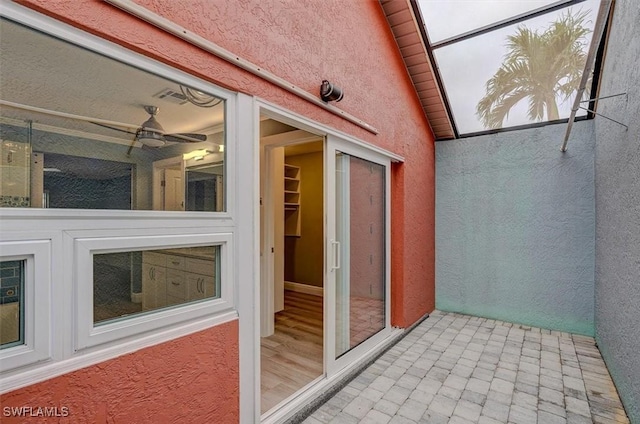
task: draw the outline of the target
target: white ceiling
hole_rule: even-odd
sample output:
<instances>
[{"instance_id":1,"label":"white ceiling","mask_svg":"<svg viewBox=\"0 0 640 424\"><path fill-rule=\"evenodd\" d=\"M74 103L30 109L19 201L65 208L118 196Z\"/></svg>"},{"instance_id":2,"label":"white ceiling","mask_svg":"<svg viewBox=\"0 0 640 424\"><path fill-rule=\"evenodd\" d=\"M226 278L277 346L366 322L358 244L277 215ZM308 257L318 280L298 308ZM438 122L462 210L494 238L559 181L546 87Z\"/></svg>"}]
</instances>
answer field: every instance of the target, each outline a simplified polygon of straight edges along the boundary
<instances>
[{"instance_id":1,"label":"white ceiling","mask_svg":"<svg viewBox=\"0 0 640 424\"><path fill-rule=\"evenodd\" d=\"M224 104L209 108L198 107L190 103L179 105L165 99L152 97L167 88L180 93L179 84L113 60L3 19L0 24L0 46L2 58L0 70L0 99L61 112L138 125L149 118L142 105L152 105L160 107L157 118L167 133L194 132L211 133L224 119ZM37 123L99 134L130 140L131 135L107 129L88 123L0 106L2 116L17 119L29 119Z\"/></svg>"}]
</instances>

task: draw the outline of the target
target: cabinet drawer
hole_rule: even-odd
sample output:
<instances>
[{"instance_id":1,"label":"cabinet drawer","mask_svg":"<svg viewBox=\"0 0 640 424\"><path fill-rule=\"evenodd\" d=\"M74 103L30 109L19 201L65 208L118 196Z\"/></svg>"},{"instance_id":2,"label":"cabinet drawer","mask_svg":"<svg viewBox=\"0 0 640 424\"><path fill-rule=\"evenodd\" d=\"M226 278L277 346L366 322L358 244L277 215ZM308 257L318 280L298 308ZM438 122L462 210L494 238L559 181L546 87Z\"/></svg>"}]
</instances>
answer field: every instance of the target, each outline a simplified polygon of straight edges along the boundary
<instances>
[{"instance_id":1,"label":"cabinet drawer","mask_svg":"<svg viewBox=\"0 0 640 424\"><path fill-rule=\"evenodd\" d=\"M187 259L183 256L171 255L165 255L166 257L166 267L171 269L184 270L185 266L185 259Z\"/></svg>"},{"instance_id":2,"label":"cabinet drawer","mask_svg":"<svg viewBox=\"0 0 640 424\"><path fill-rule=\"evenodd\" d=\"M187 296L187 284L186 284L184 272L170 269L167 269L166 276L166 289L167 297L171 296L182 299L182 300L186 300Z\"/></svg>"},{"instance_id":3,"label":"cabinet drawer","mask_svg":"<svg viewBox=\"0 0 640 424\"><path fill-rule=\"evenodd\" d=\"M192 300L208 298L213 298L215 289L215 281L213 277L210 277L199 274L191 273L186 273L186 277L188 285L188 299Z\"/></svg>"},{"instance_id":4,"label":"cabinet drawer","mask_svg":"<svg viewBox=\"0 0 640 424\"><path fill-rule=\"evenodd\" d=\"M151 265L144 263L142 269L142 310L150 310L166 306L166 268L162 266Z\"/></svg>"},{"instance_id":5,"label":"cabinet drawer","mask_svg":"<svg viewBox=\"0 0 640 424\"><path fill-rule=\"evenodd\" d=\"M165 267L166 265L166 261L167 255L159 253L151 252L143 252L142 259L143 263Z\"/></svg>"},{"instance_id":6,"label":"cabinet drawer","mask_svg":"<svg viewBox=\"0 0 640 424\"><path fill-rule=\"evenodd\" d=\"M186 261L185 268L186 272L200 274L204 276L213 277L215 276L215 262L212 260L199 259L187 258Z\"/></svg>"}]
</instances>

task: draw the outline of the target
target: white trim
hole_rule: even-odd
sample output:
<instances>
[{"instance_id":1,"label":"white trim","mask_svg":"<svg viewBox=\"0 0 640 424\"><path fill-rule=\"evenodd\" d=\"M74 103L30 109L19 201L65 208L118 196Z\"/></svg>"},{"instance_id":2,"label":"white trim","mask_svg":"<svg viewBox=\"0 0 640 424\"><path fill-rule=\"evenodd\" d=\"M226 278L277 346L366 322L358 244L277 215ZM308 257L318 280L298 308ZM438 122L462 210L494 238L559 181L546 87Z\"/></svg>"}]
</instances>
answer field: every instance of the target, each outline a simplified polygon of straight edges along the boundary
<instances>
[{"instance_id":1,"label":"white trim","mask_svg":"<svg viewBox=\"0 0 640 424\"><path fill-rule=\"evenodd\" d=\"M285 109L278 105L261 99L256 99L262 115L286 124L323 137L330 135L347 140L351 144L361 146L369 150L389 158L393 162L404 162L404 157L398 154L359 139L351 135L335 129L329 126L309 119L299 114Z\"/></svg>"},{"instance_id":2,"label":"white trim","mask_svg":"<svg viewBox=\"0 0 640 424\"><path fill-rule=\"evenodd\" d=\"M323 287L320 287L302 283L285 281L284 286L285 290L288 290L294 292L318 296L322 297L324 292Z\"/></svg>"},{"instance_id":3,"label":"white trim","mask_svg":"<svg viewBox=\"0 0 640 424\"><path fill-rule=\"evenodd\" d=\"M267 337L273 335L275 328L275 285L274 281L275 263L275 238L274 197L272 180L274 172L273 156L274 150L269 146L262 146L260 141L260 194L261 198L260 211L260 231L262 242L260 249L261 262L260 305L260 337Z\"/></svg>"},{"instance_id":4,"label":"white trim","mask_svg":"<svg viewBox=\"0 0 640 424\"><path fill-rule=\"evenodd\" d=\"M327 352L335 350L335 337L330 337L326 322L332 322L333 309L328 305L332 298L326 275L324 282L324 315L325 319L324 340L324 376L318 383L304 388L296 394L294 398L282 403L280 408L274 408L260 418L259 411L253 410L253 421L241 419L242 423L258 422L267 423L280 423L289 418L312 400L366 360L376 355L396 336L402 333L402 330L392 328L390 324L390 233L391 216L390 211L390 161L399 162L405 160L400 156L355 138L351 136L270 103L255 99L255 126L259 130L258 117L265 116L322 137L327 136L324 150L325 154L324 162L325 172L324 182L325 192L331 187L328 166L329 138L333 137L340 138L345 147L344 152L384 165L386 182L385 202L386 206L386 295L385 299L386 325L385 329L379 332L340 358L341 362L330 369ZM328 228L335 219L335 202L325 199L324 206L325 210L324 241L324 269L329 268L328 253ZM256 405L260 405L260 340L256 330L254 337L254 362L257 372L253 389ZM261 281L259 274L254 281L253 290L259 293ZM260 183L259 178L254 184L254 190L259 191ZM254 142L256 146L260 146L259 136L255 135ZM254 152L254 163L259 160L259 152ZM257 239L254 250L259 252L260 244ZM272 144L279 144L280 140L275 137ZM254 323L259 329L260 322ZM255 207L259 211L259 202ZM241 415L245 412L241 406ZM243 385L240 389L242 398ZM260 317L260 310L256 313Z\"/></svg>"},{"instance_id":5,"label":"white trim","mask_svg":"<svg viewBox=\"0 0 640 424\"><path fill-rule=\"evenodd\" d=\"M240 379L239 384L240 424L254 424L259 422L260 410L260 258L260 240L259 187L260 183L259 144L259 110L253 97L239 93L237 104L237 118L244 125L238 125L237 151L242 160L234 171L237 175L238 186L243 188L235 197L237 213L237 240L235 253L237 306L239 317L239 361Z\"/></svg>"},{"instance_id":6,"label":"white trim","mask_svg":"<svg viewBox=\"0 0 640 424\"><path fill-rule=\"evenodd\" d=\"M360 119L322 100L317 96L306 91L292 83L233 53L205 38L177 24L130 0L104 0L109 3L157 27L234 65L257 76L318 106L374 134L378 134L378 130Z\"/></svg>"},{"instance_id":7,"label":"white trim","mask_svg":"<svg viewBox=\"0 0 640 424\"><path fill-rule=\"evenodd\" d=\"M237 101L238 95L184 72L7 0L0 0L0 15L5 18L133 67L145 70L167 79L183 83L197 89L225 99L225 172L225 212L185 212L155 211L34 209L28 208L0 209L3 232L0 236L3 242L26 239L37 241L49 239L49 260L34 260L36 272L40 265L47 269L46 278L35 278L56 288L39 291L36 297L46 300L51 306L51 313L45 308L36 308L34 312L51 315L37 320L44 325L49 335L55 328L55 337L44 338L50 359L5 372L0 380L0 391L4 393L147 347L165 342L240 318L233 309L237 301L236 296L241 278L254 282L253 268L241 262L238 256L251 250L254 245L250 240L257 226L251 227L252 206L250 190L239 190L238 181L246 182L238 161L238 150L241 146L246 149L246 140L238 140L239 134L247 135L236 118L239 108ZM178 235L207 235L220 233L229 238L224 243L228 250L222 269L229 273L221 283L222 297L227 304L224 310L211 309L220 301L201 302L209 306L206 313L183 316L184 321L127 338L116 340L75 352L75 332L78 322L81 296L75 297L74 287L84 287L76 278L76 250L86 249L82 242L76 244L76 239L124 238L134 236L141 239L168 238ZM246 329L246 319L240 322L241 330ZM247 305L239 300L247 317ZM241 380L246 379L246 374L241 370ZM191 309L187 305L186 309L176 307L175 311ZM237 223L248 224L246 230ZM121 248L126 249L132 246L123 244ZM236 236L242 240L235 244Z\"/></svg>"},{"instance_id":8,"label":"white trim","mask_svg":"<svg viewBox=\"0 0 640 424\"><path fill-rule=\"evenodd\" d=\"M51 354L50 342L51 338L50 326L51 318L51 258L52 240L20 240L6 241L2 240L0 244L0 260L4 261L15 260L25 260L24 273L23 301L20 307L24 322L22 326L24 330L23 344L0 350L0 371L4 372L50 358Z\"/></svg>"},{"instance_id":9,"label":"white trim","mask_svg":"<svg viewBox=\"0 0 640 424\"><path fill-rule=\"evenodd\" d=\"M236 148L236 133L238 129L234 114L236 110L236 93L222 88L171 66L134 52L114 43L93 35L22 6L6 0L0 0L0 15L6 18L36 30L107 57L135 68L142 69L157 76L187 85L197 90L208 93L225 100L225 130L226 136L225 153L227 165L232 164L237 164ZM233 208L234 202L230 201L228 194L237 192L235 174L231 173L225 180L225 212L198 212L186 215L190 212L179 212L181 218L199 218L209 219L219 216L232 215L236 212ZM150 212L148 211L119 211L129 214L136 212ZM155 210L150 217L155 214L163 213ZM118 213L116 211L109 211L109 215ZM1 211L0 218L4 216L5 212ZM205 218L200 214L209 214ZM48 218L51 211L47 210ZM226 165L225 171L230 168ZM28 214L36 213L32 211Z\"/></svg>"},{"instance_id":10,"label":"white trim","mask_svg":"<svg viewBox=\"0 0 640 424\"><path fill-rule=\"evenodd\" d=\"M222 313L233 308L233 264L230 256L233 249L232 234L218 233L209 234L182 234L158 236L138 236L91 238L78 237L73 239L74 249L74 267L75 319L76 337L74 345L75 350L80 350L105 343L119 341L136 336L145 332L157 330L190 320L201 318L213 314ZM97 254L139 250L151 250L213 245L220 246L220 296L215 299L191 303L180 304L173 307L132 316L99 326L94 326L93 313L93 255Z\"/></svg>"},{"instance_id":11,"label":"white trim","mask_svg":"<svg viewBox=\"0 0 640 424\"><path fill-rule=\"evenodd\" d=\"M385 209L385 328L349 351L336 358L335 324L337 319L335 307L337 294L336 277L337 270L328 264L325 269L325 312L326 316L325 327L325 366L329 377L357 359L363 352L373 348L382 339L386 338L391 330L390 321L390 296L391 290L390 267L390 226L391 220L390 199L390 158L370 149L366 146L351 143L349 139L344 139L328 135L325 153L325 181L326 187L325 208L327 238L325 246L328 252L331 248L331 241L337 237L337 220L335 209L337 204L336 181L335 171L336 167L336 152L339 151L380 165L385 168L385 191L384 195Z\"/></svg>"},{"instance_id":12,"label":"white trim","mask_svg":"<svg viewBox=\"0 0 640 424\"><path fill-rule=\"evenodd\" d=\"M173 340L238 319L238 315L234 310L222 314L188 323L176 327L168 328L156 333L145 335L102 349L90 352L61 361L47 363L37 368L12 373L0 380L0 395L5 393L59 376L80 369L149 347Z\"/></svg>"}]
</instances>

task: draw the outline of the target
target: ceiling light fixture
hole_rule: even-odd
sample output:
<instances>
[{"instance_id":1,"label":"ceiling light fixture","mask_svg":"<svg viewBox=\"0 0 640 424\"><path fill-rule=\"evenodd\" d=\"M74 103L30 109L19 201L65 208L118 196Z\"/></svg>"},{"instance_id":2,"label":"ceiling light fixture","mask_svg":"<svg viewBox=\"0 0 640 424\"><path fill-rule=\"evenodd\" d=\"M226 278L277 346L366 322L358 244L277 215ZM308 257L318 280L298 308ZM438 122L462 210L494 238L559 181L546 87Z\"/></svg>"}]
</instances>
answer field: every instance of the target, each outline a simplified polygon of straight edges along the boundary
<instances>
[{"instance_id":1,"label":"ceiling light fixture","mask_svg":"<svg viewBox=\"0 0 640 424\"><path fill-rule=\"evenodd\" d=\"M197 106L206 108L213 107L221 103L223 100L212 95L185 86L179 85L182 93L188 101Z\"/></svg>"},{"instance_id":2,"label":"ceiling light fixture","mask_svg":"<svg viewBox=\"0 0 640 424\"><path fill-rule=\"evenodd\" d=\"M144 106L145 111L151 115L141 126L136 135L136 139L143 144L152 147L159 147L164 146L166 142L163 136L165 131L158 121L156 120L155 115L158 111L158 108L154 106Z\"/></svg>"}]
</instances>

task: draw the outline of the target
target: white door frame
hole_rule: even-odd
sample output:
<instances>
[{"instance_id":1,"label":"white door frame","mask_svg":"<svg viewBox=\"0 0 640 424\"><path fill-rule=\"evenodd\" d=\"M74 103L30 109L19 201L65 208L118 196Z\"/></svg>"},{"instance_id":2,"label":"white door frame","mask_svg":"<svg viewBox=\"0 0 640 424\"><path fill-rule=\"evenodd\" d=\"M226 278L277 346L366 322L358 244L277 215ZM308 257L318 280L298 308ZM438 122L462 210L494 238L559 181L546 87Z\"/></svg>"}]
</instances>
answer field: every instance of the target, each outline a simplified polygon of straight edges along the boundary
<instances>
[{"instance_id":1,"label":"white door frame","mask_svg":"<svg viewBox=\"0 0 640 424\"><path fill-rule=\"evenodd\" d=\"M373 357L381 349L390 338L400 334L402 330L388 328L384 335L370 338L367 344L369 350L355 349L343 356L354 362L343 361L343 368L336 367L321 380L292 397L287 404L265 416L260 417L260 320L262 313L260 309L261 299L259 298L261 282L260 273L256 273L253 283L253 292L257 297L255 303L250 303L241 294L240 299L242 305L240 309L241 323L241 383L240 387L241 399L241 422L270 424L281 422L291 417L324 390L326 390L357 367L359 363ZM260 157L260 117L268 117L321 137L331 136L340 138L353 147L358 146L365 152L373 152L393 162L404 162L404 157L361 140L323 124L314 121L276 105L257 98L253 98L252 120L253 124L253 159L254 169L259 169ZM247 318L242 319L242 311L249 312L249 307L253 318L254 329L251 333L254 339L243 336L242 324ZM259 227L254 236L255 244L254 252L259 252L262 247L260 242ZM260 176L255 174L253 192L260 194ZM390 200L387 204L387 218L390 223ZM259 211L259 197L254 200L255 210ZM249 376L249 369L254 370L255 374ZM390 244L390 234L387 234L387 244ZM258 227L259 225L259 216L255 217ZM253 401L252 405L247 405L251 397ZM255 261L261 262L258 254ZM324 257L327 258L326 243ZM243 374L243 364L247 371ZM386 193L390 193L388 185ZM252 356L251 361L246 355ZM365 158L359 154L354 155ZM390 252L388 245L386 250ZM390 274L390 266L387 270ZM388 290L391 284L387 284Z\"/></svg>"},{"instance_id":2,"label":"white door frame","mask_svg":"<svg viewBox=\"0 0 640 424\"><path fill-rule=\"evenodd\" d=\"M342 138L328 134L325 149L325 209L326 229L325 248L328 255L325 270L325 300L324 304L325 318L325 363L328 377L338 373L342 369L355 362L382 341L390 336L392 332L390 320L391 274L390 270L391 264L390 255L391 251L390 236L391 211L390 180L390 158ZM336 338L337 308L336 301L338 288L336 284L336 277L338 273L347 274L349 269L349 246L338 244L336 240L345 240L345 236L348 231L345 227L348 223L348 218L338 222L335 211L337 207L345 208L349 206L348 192L336 193L336 176L337 162L336 155L337 151L381 165L385 167L385 273L385 325L383 329L363 342L336 358ZM348 305L343 305L341 311L343 319L348 316Z\"/></svg>"}]
</instances>

